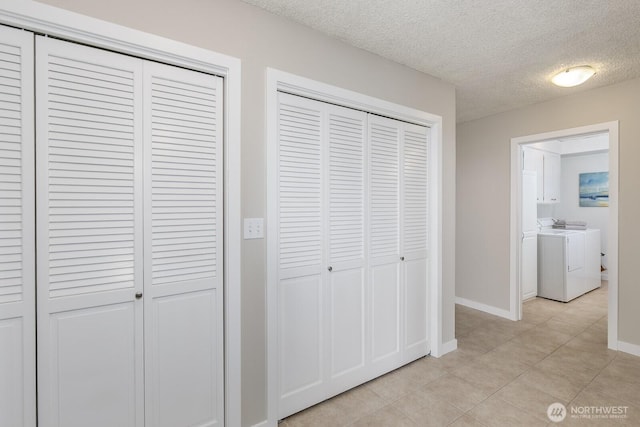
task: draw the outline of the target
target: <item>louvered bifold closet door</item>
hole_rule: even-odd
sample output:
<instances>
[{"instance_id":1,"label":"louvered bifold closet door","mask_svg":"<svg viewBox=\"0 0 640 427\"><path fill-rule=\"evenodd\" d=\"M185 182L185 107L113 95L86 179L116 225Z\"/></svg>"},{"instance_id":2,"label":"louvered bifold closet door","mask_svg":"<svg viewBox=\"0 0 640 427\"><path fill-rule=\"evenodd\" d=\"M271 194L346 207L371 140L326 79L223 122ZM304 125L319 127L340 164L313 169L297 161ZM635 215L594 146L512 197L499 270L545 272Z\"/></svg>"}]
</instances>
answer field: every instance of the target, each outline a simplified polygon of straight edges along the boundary
<instances>
[{"instance_id":1,"label":"louvered bifold closet door","mask_svg":"<svg viewBox=\"0 0 640 427\"><path fill-rule=\"evenodd\" d=\"M278 234L278 310L279 358L278 362L279 382L279 417L282 418L325 399L326 393L324 382L324 353L326 344L324 339L323 312L324 295L323 280L327 266L323 251L324 234L322 153L324 135L324 104L307 99L278 92L278 166L277 170L278 200L277 222Z\"/></svg>"},{"instance_id":2,"label":"louvered bifold closet door","mask_svg":"<svg viewBox=\"0 0 640 427\"><path fill-rule=\"evenodd\" d=\"M371 358L375 371L382 372L399 367L401 357L401 309L402 297L401 293L400 215L401 161L401 135L403 123L395 120L369 114L369 248L369 272L371 319Z\"/></svg>"},{"instance_id":3,"label":"louvered bifold closet door","mask_svg":"<svg viewBox=\"0 0 640 427\"><path fill-rule=\"evenodd\" d=\"M366 243L365 227L366 187L366 112L325 104L327 112L325 122L326 133L325 152L329 174L325 181L327 221L328 264L325 291L326 304L324 308L328 347L326 356L329 391L334 394L365 381L366 301L367 297L365 253Z\"/></svg>"},{"instance_id":4,"label":"louvered bifold closet door","mask_svg":"<svg viewBox=\"0 0 640 427\"><path fill-rule=\"evenodd\" d=\"M0 26L0 426L36 426L35 351L35 258L34 237L35 228L34 209L34 165L33 115L34 103L33 80L33 48L34 38L32 33Z\"/></svg>"},{"instance_id":5,"label":"louvered bifold closet door","mask_svg":"<svg viewBox=\"0 0 640 427\"><path fill-rule=\"evenodd\" d=\"M405 123L403 127L402 192L402 236L401 253L403 258L404 300L404 329L403 360L408 362L429 353L428 342L428 301L427 297L428 269L427 261L428 237L428 154L429 150L428 127Z\"/></svg>"},{"instance_id":6,"label":"louvered bifold closet door","mask_svg":"<svg viewBox=\"0 0 640 427\"><path fill-rule=\"evenodd\" d=\"M144 62L145 168L145 356L147 425L157 427L215 426L224 424L223 325L223 198L222 137L223 133L222 96L222 78L160 64Z\"/></svg>"},{"instance_id":7,"label":"louvered bifold closet door","mask_svg":"<svg viewBox=\"0 0 640 427\"><path fill-rule=\"evenodd\" d=\"M37 37L36 53L37 133L37 182L38 376L39 427L76 427L142 426L144 421L143 401L142 301L134 296L142 291L142 172L141 60L48 38Z\"/></svg>"}]
</instances>

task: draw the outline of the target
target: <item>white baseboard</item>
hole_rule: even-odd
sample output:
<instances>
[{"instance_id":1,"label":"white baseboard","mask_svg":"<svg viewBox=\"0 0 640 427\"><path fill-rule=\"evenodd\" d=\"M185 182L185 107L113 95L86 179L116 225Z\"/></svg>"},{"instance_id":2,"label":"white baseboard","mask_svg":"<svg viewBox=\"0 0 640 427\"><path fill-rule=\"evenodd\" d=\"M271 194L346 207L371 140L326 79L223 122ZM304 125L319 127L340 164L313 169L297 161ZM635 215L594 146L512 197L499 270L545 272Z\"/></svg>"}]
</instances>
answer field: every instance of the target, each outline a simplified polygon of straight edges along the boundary
<instances>
[{"instance_id":1,"label":"white baseboard","mask_svg":"<svg viewBox=\"0 0 640 427\"><path fill-rule=\"evenodd\" d=\"M608 281L608 272L606 271L601 273L601 280Z\"/></svg>"},{"instance_id":2,"label":"white baseboard","mask_svg":"<svg viewBox=\"0 0 640 427\"><path fill-rule=\"evenodd\" d=\"M507 310L502 309L474 301L459 297L455 297L455 303L471 308L485 312L490 314L508 319L513 320L511 313Z\"/></svg>"},{"instance_id":3,"label":"white baseboard","mask_svg":"<svg viewBox=\"0 0 640 427\"><path fill-rule=\"evenodd\" d=\"M640 358L640 345L633 344L624 342L622 341L618 341L618 351L620 351L631 354L635 356L639 356Z\"/></svg>"},{"instance_id":4,"label":"white baseboard","mask_svg":"<svg viewBox=\"0 0 640 427\"><path fill-rule=\"evenodd\" d=\"M261 422L253 425L252 427L268 427L270 425L268 420L265 420ZM277 421L276 424L277 426Z\"/></svg>"},{"instance_id":5,"label":"white baseboard","mask_svg":"<svg viewBox=\"0 0 640 427\"><path fill-rule=\"evenodd\" d=\"M442 356L457 349L457 339L454 339L442 344L442 350L440 356Z\"/></svg>"}]
</instances>

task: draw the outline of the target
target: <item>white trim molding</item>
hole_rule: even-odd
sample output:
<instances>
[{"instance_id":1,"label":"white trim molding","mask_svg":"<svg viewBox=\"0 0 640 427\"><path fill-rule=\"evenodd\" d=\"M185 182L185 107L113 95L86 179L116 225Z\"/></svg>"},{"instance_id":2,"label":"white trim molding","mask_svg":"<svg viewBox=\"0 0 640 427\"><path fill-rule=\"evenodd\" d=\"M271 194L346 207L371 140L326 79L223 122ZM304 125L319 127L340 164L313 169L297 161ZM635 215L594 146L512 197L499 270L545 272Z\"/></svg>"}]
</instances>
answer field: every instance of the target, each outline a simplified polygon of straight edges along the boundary
<instances>
[{"instance_id":1,"label":"white trim molding","mask_svg":"<svg viewBox=\"0 0 640 427\"><path fill-rule=\"evenodd\" d=\"M624 352L632 355L640 357L640 345L634 344L629 343L621 341L618 341L618 346L617 347L618 351Z\"/></svg>"},{"instance_id":2,"label":"white trim molding","mask_svg":"<svg viewBox=\"0 0 640 427\"><path fill-rule=\"evenodd\" d=\"M455 303L466 307L481 311L497 316L511 320L514 320L510 311L499 308L474 301L459 297L456 296Z\"/></svg>"},{"instance_id":3,"label":"white trim molding","mask_svg":"<svg viewBox=\"0 0 640 427\"><path fill-rule=\"evenodd\" d=\"M404 106L274 69L268 68L266 75L266 123L267 145L266 149L267 191L267 382L267 417L269 426L276 426L278 421L278 379L277 282L277 223L272 219L277 217L277 189L275 185L268 185L276 182L277 148L277 92L284 92L355 109L425 126L430 127L430 180L438 184L430 188L430 215L429 279L430 284L428 309L430 326L429 339L432 356L438 357L456 348L457 344L453 342L442 343L442 226L442 117Z\"/></svg>"},{"instance_id":4,"label":"white trim molding","mask_svg":"<svg viewBox=\"0 0 640 427\"><path fill-rule=\"evenodd\" d=\"M607 132L609 137L609 183L608 258L608 348L615 350L619 348L618 333L618 207L619 203L618 192L619 162L619 121L602 123L567 129L513 138L511 140L511 189L510 222L510 315L513 320L518 320L522 318L521 284L519 278L519 262L521 250L521 241L520 237L522 232L521 215L521 200L522 176L520 172L523 166L522 153L522 147L527 144L561 138Z\"/></svg>"},{"instance_id":5,"label":"white trim molding","mask_svg":"<svg viewBox=\"0 0 640 427\"><path fill-rule=\"evenodd\" d=\"M241 112L241 63L239 59L111 23L32 1L14 0L3 0L0 6L0 23L11 26L125 54L217 75L224 78L224 159L224 223L225 361L225 425L241 425L241 236L241 134L240 118Z\"/></svg>"},{"instance_id":6,"label":"white trim molding","mask_svg":"<svg viewBox=\"0 0 640 427\"><path fill-rule=\"evenodd\" d=\"M454 339L442 344L441 353L440 357L441 356L442 356L453 351L457 350L457 339Z\"/></svg>"}]
</instances>

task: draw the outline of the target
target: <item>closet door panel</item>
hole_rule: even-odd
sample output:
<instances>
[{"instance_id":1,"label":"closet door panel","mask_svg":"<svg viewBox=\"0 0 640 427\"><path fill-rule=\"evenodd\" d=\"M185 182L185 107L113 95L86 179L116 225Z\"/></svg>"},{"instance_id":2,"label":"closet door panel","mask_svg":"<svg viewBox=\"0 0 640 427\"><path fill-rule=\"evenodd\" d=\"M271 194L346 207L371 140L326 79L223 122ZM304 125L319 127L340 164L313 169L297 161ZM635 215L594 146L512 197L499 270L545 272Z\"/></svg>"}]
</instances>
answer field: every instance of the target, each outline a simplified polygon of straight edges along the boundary
<instances>
[{"instance_id":1,"label":"closet door panel","mask_svg":"<svg viewBox=\"0 0 640 427\"><path fill-rule=\"evenodd\" d=\"M327 268L323 252L323 241L324 235L322 150L324 134L324 108L321 103L279 92L278 131L278 218L278 285L279 362L279 416L283 417L316 403L324 398L324 384L323 380L326 343L324 333L324 314L323 307L326 303L323 283Z\"/></svg>"},{"instance_id":2,"label":"closet door panel","mask_svg":"<svg viewBox=\"0 0 640 427\"><path fill-rule=\"evenodd\" d=\"M321 154L323 132L321 107L312 101L290 95L279 93L279 120L278 124L279 146L279 166L278 170L279 198L278 224L279 232L279 269L281 277L290 277L320 274L322 267L322 234L323 230Z\"/></svg>"},{"instance_id":3,"label":"closet door panel","mask_svg":"<svg viewBox=\"0 0 640 427\"><path fill-rule=\"evenodd\" d=\"M0 26L0 350L0 426L36 426L35 352L35 331L34 198L33 165L34 161L33 106L33 34Z\"/></svg>"},{"instance_id":4,"label":"closet door panel","mask_svg":"<svg viewBox=\"0 0 640 427\"><path fill-rule=\"evenodd\" d=\"M428 238L428 172L427 168L428 160L428 151L427 128L408 124L404 124L403 153L403 198L402 211L403 233L402 251L405 259L425 258L427 256Z\"/></svg>"},{"instance_id":5,"label":"closet door panel","mask_svg":"<svg viewBox=\"0 0 640 427\"><path fill-rule=\"evenodd\" d=\"M147 423L154 426L222 425L224 421L222 234L223 227L222 181L222 80L218 77L146 61L144 65L145 211L145 352Z\"/></svg>"},{"instance_id":6,"label":"closet door panel","mask_svg":"<svg viewBox=\"0 0 640 427\"><path fill-rule=\"evenodd\" d=\"M322 295L322 285L317 277L308 276L303 278L288 279L281 282L282 289L280 301L281 312L280 319L280 336L282 347L291 350L280 353L280 362L283 367L280 385L282 397L285 398L306 390L322 383L323 366L322 353L323 347L321 337L323 332L321 307Z\"/></svg>"},{"instance_id":7,"label":"closet door panel","mask_svg":"<svg viewBox=\"0 0 640 427\"><path fill-rule=\"evenodd\" d=\"M398 362L400 354L400 336L401 332L400 315L400 269L397 262L373 267L371 274L371 286L372 300L371 309L373 314L371 327L372 331L372 363L381 365L382 370L398 367Z\"/></svg>"},{"instance_id":8,"label":"closet door panel","mask_svg":"<svg viewBox=\"0 0 640 427\"><path fill-rule=\"evenodd\" d=\"M405 342L405 360L409 361L428 354L427 342L428 336L428 316L427 272L428 268L426 258L411 260L405 261L406 292L405 307L405 327L406 331Z\"/></svg>"},{"instance_id":9,"label":"closet door panel","mask_svg":"<svg viewBox=\"0 0 640 427\"><path fill-rule=\"evenodd\" d=\"M328 294L324 310L327 323L326 328L330 350L330 388L336 392L357 384L362 377L365 360L366 314L365 229L366 183L365 179L366 157L366 113L332 105L326 105L327 113L325 123L328 141L326 153L328 174L325 186L328 216L328 281L326 288Z\"/></svg>"},{"instance_id":10,"label":"closet door panel","mask_svg":"<svg viewBox=\"0 0 640 427\"><path fill-rule=\"evenodd\" d=\"M370 256L372 265L380 265L397 262L400 256L400 122L385 118L369 115L370 156L369 160L370 200Z\"/></svg>"},{"instance_id":11,"label":"closet door panel","mask_svg":"<svg viewBox=\"0 0 640 427\"><path fill-rule=\"evenodd\" d=\"M50 352L51 356L50 365L56 390L51 395L52 418L61 426L77 427L88 426L103 427L135 425L136 409L131 403L135 402L136 378L135 365L136 343L135 330L130 326L135 322L136 310L133 301L81 309L62 311L52 314L49 322Z\"/></svg>"},{"instance_id":12,"label":"closet door panel","mask_svg":"<svg viewBox=\"0 0 640 427\"><path fill-rule=\"evenodd\" d=\"M221 359L216 338L220 335L218 331L221 327L218 314L219 296L216 290L206 289L199 291L154 298L152 310L153 322L150 326L155 328L155 336L146 338L153 342L153 347L149 349L154 355L147 355L148 359L153 359L153 365L147 366L148 380L155 387L146 389L147 397L150 401L148 417L148 425L167 426L180 426L195 425L202 426L217 425L221 416L217 407L218 397L221 393L222 381L217 362Z\"/></svg>"},{"instance_id":13,"label":"closet door panel","mask_svg":"<svg viewBox=\"0 0 640 427\"><path fill-rule=\"evenodd\" d=\"M403 349L405 362L411 361L428 353L428 339L427 316L428 309L427 291L428 219L428 128L410 124L403 124L402 197L402 245L404 288L404 312L405 332Z\"/></svg>"},{"instance_id":14,"label":"closet door panel","mask_svg":"<svg viewBox=\"0 0 640 427\"><path fill-rule=\"evenodd\" d=\"M336 388L344 382L348 383L349 378L341 379L352 373L358 378L357 370L363 367L365 362L365 337L366 331L365 318L365 289L364 272L360 269L352 269L333 273L330 277L331 307L330 312L331 323L330 327L331 337L331 375L332 381L340 381Z\"/></svg>"},{"instance_id":15,"label":"closet door panel","mask_svg":"<svg viewBox=\"0 0 640 427\"><path fill-rule=\"evenodd\" d=\"M35 387L25 382L25 377L29 368L26 364L34 357L26 354L23 338L27 333L24 327L25 320L23 310L17 311L11 315L9 311L3 307L2 320L0 320L0 348L2 352L0 356L0 376L3 380L0 385L0 425L31 425L35 426L35 418L28 413L29 409L35 412L35 405L33 401L35 397ZM25 407L29 403L34 404L32 408ZM29 416L31 420L29 424L25 421ZM28 395L27 391L33 392L33 396Z\"/></svg>"},{"instance_id":16,"label":"closet door panel","mask_svg":"<svg viewBox=\"0 0 640 427\"><path fill-rule=\"evenodd\" d=\"M37 124L38 244L38 332L39 424L43 426L67 426L104 425L141 426L144 420L143 401L142 301L135 299L135 294L142 291L142 234L141 77L141 60L57 40L37 36L36 57Z\"/></svg>"},{"instance_id":17,"label":"closet door panel","mask_svg":"<svg viewBox=\"0 0 640 427\"><path fill-rule=\"evenodd\" d=\"M401 122L377 116L369 115L369 217L369 253L371 300L371 359L375 366L375 372L381 372L397 367L400 359L401 327L401 305L400 234L401 142Z\"/></svg>"}]
</instances>

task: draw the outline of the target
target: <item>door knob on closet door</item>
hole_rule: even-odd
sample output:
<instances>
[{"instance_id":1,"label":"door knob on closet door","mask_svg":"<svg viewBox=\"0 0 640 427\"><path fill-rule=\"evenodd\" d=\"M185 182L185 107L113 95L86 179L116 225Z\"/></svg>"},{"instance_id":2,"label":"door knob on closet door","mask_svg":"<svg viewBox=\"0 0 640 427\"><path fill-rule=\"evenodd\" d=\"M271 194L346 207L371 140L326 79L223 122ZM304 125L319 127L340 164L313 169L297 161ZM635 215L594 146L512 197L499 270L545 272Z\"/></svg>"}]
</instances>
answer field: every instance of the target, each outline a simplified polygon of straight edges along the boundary
<instances>
[{"instance_id":1,"label":"door knob on closet door","mask_svg":"<svg viewBox=\"0 0 640 427\"><path fill-rule=\"evenodd\" d=\"M333 271L332 270L332 266L329 266L328 269L329 272Z\"/></svg>"},{"instance_id":2,"label":"door knob on closet door","mask_svg":"<svg viewBox=\"0 0 640 427\"><path fill-rule=\"evenodd\" d=\"M401 261L404 261L405 259L404 255L403 257L402 255L400 258Z\"/></svg>"},{"instance_id":3,"label":"door knob on closet door","mask_svg":"<svg viewBox=\"0 0 640 427\"><path fill-rule=\"evenodd\" d=\"M137 299L141 299L143 295L143 293L142 292L138 292L135 294L135 298Z\"/></svg>"}]
</instances>

